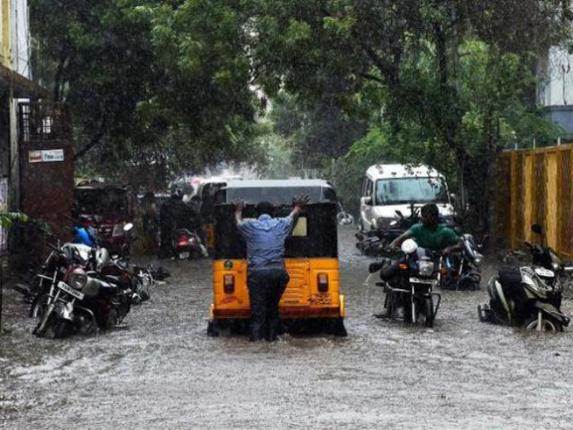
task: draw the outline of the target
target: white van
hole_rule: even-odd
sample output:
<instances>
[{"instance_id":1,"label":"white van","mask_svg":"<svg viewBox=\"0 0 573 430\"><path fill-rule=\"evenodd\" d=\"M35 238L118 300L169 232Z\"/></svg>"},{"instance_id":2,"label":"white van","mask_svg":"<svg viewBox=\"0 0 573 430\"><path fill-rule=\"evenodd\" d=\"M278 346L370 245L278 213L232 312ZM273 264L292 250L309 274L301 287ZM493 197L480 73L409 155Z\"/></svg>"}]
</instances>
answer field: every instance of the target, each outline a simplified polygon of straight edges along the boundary
<instances>
[{"instance_id":1,"label":"white van","mask_svg":"<svg viewBox=\"0 0 573 430\"><path fill-rule=\"evenodd\" d=\"M366 172L362 187L360 203L360 218L358 222L358 227L362 232L377 228L383 228L389 226L392 221L397 219L397 211L399 211L407 218L410 214L412 202L418 208L429 202L436 203L442 216L447 219L453 216L454 210L445 177L436 170L424 165L378 164L369 167Z\"/></svg>"}]
</instances>

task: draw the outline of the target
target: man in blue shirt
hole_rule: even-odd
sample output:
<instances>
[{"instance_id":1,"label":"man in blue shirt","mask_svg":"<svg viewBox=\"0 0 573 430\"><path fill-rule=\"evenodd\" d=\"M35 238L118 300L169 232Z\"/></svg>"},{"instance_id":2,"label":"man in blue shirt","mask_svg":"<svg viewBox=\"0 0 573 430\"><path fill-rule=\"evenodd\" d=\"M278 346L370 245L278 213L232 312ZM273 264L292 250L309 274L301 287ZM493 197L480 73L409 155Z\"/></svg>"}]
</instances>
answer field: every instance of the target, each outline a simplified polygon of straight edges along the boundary
<instances>
[{"instance_id":1,"label":"man in blue shirt","mask_svg":"<svg viewBox=\"0 0 573 430\"><path fill-rule=\"evenodd\" d=\"M285 241L291 232L294 225L294 221L308 201L308 195L294 200L294 208L287 217L279 218L273 218L274 206L268 202L261 202L256 205L258 219L248 220L242 220L243 202L235 203L235 216L238 229L246 241L248 268L247 280L251 310L251 327L250 340L255 341L264 338L269 341L273 341L277 339L280 320L278 307L280 299L289 281L289 277L284 264Z\"/></svg>"}]
</instances>

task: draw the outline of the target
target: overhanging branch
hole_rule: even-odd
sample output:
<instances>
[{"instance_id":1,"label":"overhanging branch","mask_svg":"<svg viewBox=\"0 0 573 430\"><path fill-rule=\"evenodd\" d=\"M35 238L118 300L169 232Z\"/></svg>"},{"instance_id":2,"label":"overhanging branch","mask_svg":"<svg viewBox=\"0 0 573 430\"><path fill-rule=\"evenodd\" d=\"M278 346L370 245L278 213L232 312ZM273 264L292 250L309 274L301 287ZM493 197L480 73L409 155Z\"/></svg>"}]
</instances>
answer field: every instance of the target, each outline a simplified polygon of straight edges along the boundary
<instances>
[{"instance_id":1,"label":"overhanging branch","mask_svg":"<svg viewBox=\"0 0 573 430\"><path fill-rule=\"evenodd\" d=\"M89 151L96 146L100 144L101 140L105 133L105 129L107 125L107 121L108 115L104 113L97 133L93 136L89 143L84 146L81 150L76 153L74 157L74 162L82 157Z\"/></svg>"}]
</instances>

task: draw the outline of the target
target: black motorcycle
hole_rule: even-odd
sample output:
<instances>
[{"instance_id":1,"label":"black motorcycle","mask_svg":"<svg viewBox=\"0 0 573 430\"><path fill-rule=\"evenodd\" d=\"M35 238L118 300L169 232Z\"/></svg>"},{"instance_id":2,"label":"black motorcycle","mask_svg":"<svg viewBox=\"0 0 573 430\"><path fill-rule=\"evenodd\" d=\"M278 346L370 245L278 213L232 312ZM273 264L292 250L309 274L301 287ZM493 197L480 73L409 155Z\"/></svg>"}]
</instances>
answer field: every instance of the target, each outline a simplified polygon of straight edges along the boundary
<instances>
[{"instance_id":1,"label":"black motorcycle","mask_svg":"<svg viewBox=\"0 0 573 430\"><path fill-rule=\"evenodd\" d=\"M420 209L411 204L409 216L404 216L400 210L395 210L395 219L388 221L380 219L376 220L376 228L366 232L358 231L355 235L358 241L355 246L365 255L376 257L387 254L388 245L412 226L420 221Z\"/></svg>"},{"instance_id":2,"label":"black motorcycle","mask_svg":"<svg viewBox=\"0 0 573 430\"><path fill-rule=\"evenodd\" d=\"M90 248L85 245L66 243L59 247L49 244L51 250L43 264L38 270L29 272L29 277L23 282L17 283L14 287L15 290L23 294L25 302L30 303L30 317L37 317L39 299L50 291L51 286L62 280L70 266L74 265L79 266L84 266L88 264Z\"/></svg>"},{"instance_id":3,"label":"black motorcycle","mask_svg":"<svg viewBox=\"0 0 573 430\"><path fill-rule=\"evenodd\" d=\"M469 290L474 291L479 289L481 281L480 267L483 257L479 250L483 247L477 243L473 235L469 234L462 234L461 236L464 245L462 250L444 257L442 270L442 274L440 288L451 290Z\"/></svg>"},{"instance_id":4,"label":"black motorcycle","mask_svg":"<svg viewBox=\"0 0 573 430\"><path fill-rule=\"evenodd\" d=\"M524 242L532 257L532 264L521 266L517 268L504 269L490 279L487 286L490 299L488 304L478 306L478 315L481 321L522 327L528 330L547 331L562 331L564 326L568 326L570 319L561 312L562 290L562 285L560 277L573 271L573 267L566 267L561 261L558 256L549 246L533 244ZM534 223L531 230L542 236L542 227Z\"/></svg>"},{"instance_id":5,"label":"black motorcycle","mask_svg":"<svg viewBox=\"0 0 573 430\"><path fill-rule=\"evenodd\" d=\"M34 330L34 334L41 337L60 338L78 333L85 334L91 334L101 329L107 330L121 323L130 310L133 293L129 288L123 288L113 282L113 277L109 278L87 270L79 266L69 268L63 280L52 284L48 293L44 295L38 300L37 311L39 322Z\"/></svg>"},{"instance_id":6,"label":"black motorcycle","mask_svg":"<svg viewBox=\"0 0 573 430\"><path fill-rule=\"evenodd\" d=\"M380 272L381 283L377 281L376 285L383 287L386 295L384 305L387 318L400 319L415 324L422 319L426 327L432 327L440 304L441 295L432 291L440 283L442 257L434 254L429 250L418 246L414 240L408 239L402 243L402 253L395 259L385 258L379 262L370 264L369 273Z\"/></svg>"}]
</instances>

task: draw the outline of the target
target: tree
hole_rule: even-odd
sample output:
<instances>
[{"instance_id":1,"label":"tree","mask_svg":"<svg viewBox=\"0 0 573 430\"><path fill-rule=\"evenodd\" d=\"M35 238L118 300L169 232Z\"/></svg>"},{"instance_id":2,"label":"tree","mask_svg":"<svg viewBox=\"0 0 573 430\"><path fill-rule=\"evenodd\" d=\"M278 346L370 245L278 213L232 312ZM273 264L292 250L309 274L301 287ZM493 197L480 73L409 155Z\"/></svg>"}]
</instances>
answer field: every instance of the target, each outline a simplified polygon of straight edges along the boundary
<instances>
[{"instance_id":1,"label":"tree","mask_svg":"<svg viewBox=\"0 0 573 430\"><path fill-rule=\"evenodd\" d=\"M39 71L44 80L52 89L55 99L71 104L77 148L76 158L110 175L125 171L126 161L137 170L170 173L177 171L197 169L224 159L245 159L255 152L251 143L257 131L254 124L255 100L250 87L249 60L246 50L244 27L247 18L232 1L212 2L205 0L172 1L146 0L103 0L95 4L84 0L31 0L32 26L39 39L43 55L51 60Z\"/></svg>"},{"instance_id":2,"label":"tree","mask_svg":"<svg viewBox=\"0 0 573 430\"><path fill-rule=\"evenodd\" d=\"M339 99L347 101L346 110L357 112L369 110L373 133L381 129L389 144L407 150L414 142L418 161L425 161L450 172L457 181L459 193L464 196L466 189L475 196L474 207L485 207L479 218L487 229L493 162L496 151L505 145L504 131L511 129L517 133L527 130L519 115L539 123L531 93L534 83L531 72L535 54L567 37L569 14L564 1L511 0L478 2L423 0L334 0L318 2L290 1L275 7L272 1L253 1L259 13L254 20L253 43L256 77L271 94L282 88L306 98L319 98L326 88L325 83L333 80L345 83L338 91ZM479 85L472 85L472 72L479 73ZM528 29L517 33L516 28Z\"/></svg>"},{"instance_id":3,"label":"tree","mask_svg":"<svg viewBox=\"0 0 573 430\"><path fill-rule=\"evenodd\" d=\"M365 132L367 128L367 121L348 115L342 108L335 95L327 93L314 100L306 100L281 92L273 101L270 115L275 122L275 130L282 136L292 141L293 163L303 168L319 168L328 162L344 155L348 150L353 142L360 138Z\"/></svg>"}]
</instances>

